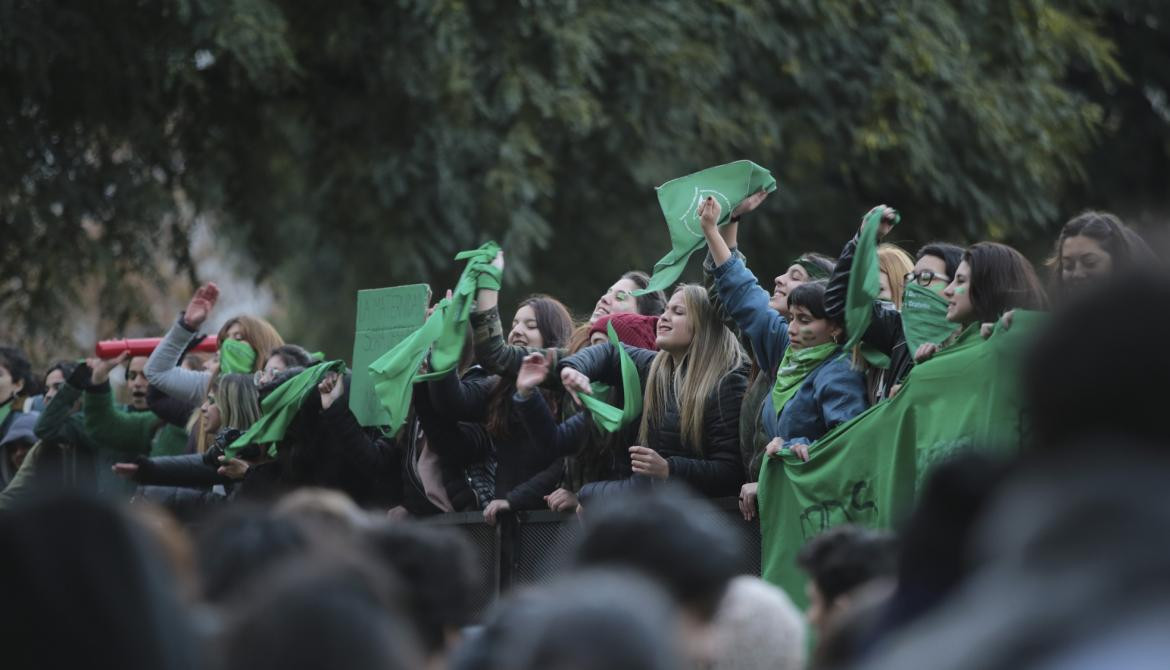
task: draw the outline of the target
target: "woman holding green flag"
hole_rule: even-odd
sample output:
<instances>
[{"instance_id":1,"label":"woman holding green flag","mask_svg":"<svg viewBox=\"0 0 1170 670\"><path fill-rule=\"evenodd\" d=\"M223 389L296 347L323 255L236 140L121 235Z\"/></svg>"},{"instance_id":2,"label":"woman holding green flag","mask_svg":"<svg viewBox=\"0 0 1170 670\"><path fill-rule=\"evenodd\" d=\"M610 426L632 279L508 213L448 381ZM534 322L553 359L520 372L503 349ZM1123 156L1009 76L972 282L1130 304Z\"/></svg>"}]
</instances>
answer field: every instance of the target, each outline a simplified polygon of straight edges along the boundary
<instances>
[{"instance_id":1,"label":"woman holding green flag","mask_svg":"<svg viewBox=\"0 0 1170 670\"><path fill-rule=\"evenodd\" d=\"M497 462L495 498L485 510L485 518L493 523L498 513L510 510L519 503L514 490L548 467L556 457L554 453L533 441L513 410L514 380L499 376L464 379L452 374L428 383L430 398L437 414L451 421L462 421L484 424L495 446ZM509 346L541 350L563 347L571 335L573 326L568 310L563 304L551 297L538 295L526 299L518 306L508 337ZM556 407L558 398L551 396L546 399Z\"/></svg>"},{"instance_id":2,"label":"woman holding green flag","mask_svg":"<svg viewBox=\"0 0 1170 670\"><path fill-rule=\"evenodd\" d=\"M700 220L715 266L714 277L719 299L744 336L749 340L762 377L773 389L763 400L759 415L764 431L770 439L766 449L791 448L803 457L807 457L807 446L833 427L854 417L867 407L864 377L852 368L838 343L844 333L841 321L828 318L824 310L824 282L802 283L786 293L784 302L788 318L774 308L773 301L739 257L735 257L716 227L720 206L714 199L709 198L700 205ZM741 490L741 511L749 518L754 515L754 488L749 486Z\"/></svg>"},{"instance_id":3,"label":"woman holding green flag","mask_svg":"<svg viewBox=\"0 0 1170 670\"><path fill-rule=\"evenodd\" d=\"M1009 246L992 242L982 242L969 247L965 252L952 280L942 292L947 301L946 319L963 330L948 341L941 344L927 342L919 346L915 353L916 364L928 360L944 347L967 338L973 332L978 333L979 329L970 326L985 323L995 323L1007 312L1014 309L1037 310L1048 309L1047 297L1031 263L1021 254Z\"/></svg>"},{"instance_id":4,"label":"woman holding green flag","mask_svg":"<svg viewBox=\"0 0 1170 670\"><path fill-rule=\"evenodd\" d=\"M963 248L943 242L932 242L919 249L912 270L901 278L904 288L900 297L900 306L891 306L889 302L874 299L871 319L861 339L861 343L888 357L890 362L881 384L869 395L872 403L892 396L914 364L913 353L925 342L942 343L956 331L956 325L946 319L947 300L941 294L954 275L962 258ZM863 272L868 270L856 256L861 229L843 248L826 290L825 311L831 318L844 320L850 279L854 271ZM891 230L896 215L893 209L885 206L877 233L878 242ZM864 263L880 262L876 256L872 259L865 259Z\"/></svg>"},{"instance_id":5,"label":"woman holding green flag","mask_svg":"<svg viewBox=\"0 0 1170 670\"><path fill-rule=\"evenodd\" d=\"M738 417L746 380L746 356L734 336L721 322L703 287L696 285L681 285L676 289L658 323L656 341L659 353L622 345L635 366L643 388L643 406L638 445L627 447L634 477L611 483L609 490L642 485L649 481L671 479L684 482L701 494L714 497L735 494L745 479L738 449ZM612 343L590 346L564 360L559 366L562 383L572 395L591 393L594 380L616 388L622 384L621 355Z\"/></svg>"}]
</instances>

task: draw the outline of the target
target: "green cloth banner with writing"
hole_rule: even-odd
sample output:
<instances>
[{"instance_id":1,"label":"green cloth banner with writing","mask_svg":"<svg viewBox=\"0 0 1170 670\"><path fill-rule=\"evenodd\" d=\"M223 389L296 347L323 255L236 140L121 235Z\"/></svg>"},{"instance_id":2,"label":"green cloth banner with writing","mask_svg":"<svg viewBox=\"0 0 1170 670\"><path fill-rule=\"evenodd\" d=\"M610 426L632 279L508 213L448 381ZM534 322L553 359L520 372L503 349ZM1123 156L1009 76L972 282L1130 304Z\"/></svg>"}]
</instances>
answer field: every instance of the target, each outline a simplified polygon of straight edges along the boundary
<instances>
[{"instance_id":1,"label":"green cloth banner with writing","mask_svg":"<svg viewBox=\"0 0 1170 670\"><path fill-rule=\"evenodd\" d=\"M390 419L374 391L374 382L368 370L371 363L414 332L423 324L431 295L430 289L425 283L387 288L360 290L357 294L357 312L352 363L353 369L349 400L349 408L362 426L369 427L389 424Z\"/></svg>"},{"instance_id":2,"label":"green cloth banner with writing","mask_svg":"<svg viewBox=\"0 0 1170 670\"><path fill-rule=\"evenodd\" d=\"M416 330L368 366L368 370L374 382L374 391L387 414L386 426L395 434L402 426L409 410L413 383L439 378L454 372L461 357L467 332L470 311L478 287L499 290L501 271L491 264L500 249L496 243L489 242L476 249L459 253L455 260L466 260L467 264L450 298L445 298L438 303L430 317ZM420 365L430 355L430 372L423 374L419 373Z\"/></svg>"},{"instance_id":3,"label":"green cloth banner with writing","mask_svg":"<svg viewBox=\"0 0 1170 670\"><path fill-rule=\"evenodd\" d=\"M776 181L769 171L750 161L742 160L710 168L666 182L656 189L660 206L667 223L671 241L671 251L655 264L652 278L647 288L633 292L640 295L659 290L666 290L679 279L691 255L705 244L698 214L699 204L709 196L715 198L722 208L718 226L727 223L734 208L749 196L762 190L770 192L776 190Z\"/></svg>"},{"instance_id":4,"label":"green cloth banner with writing","mask_svg":"<svg viewBox=\"0 0 1170 670\"><path fill-rule=\"evenodd\" d=\"M1017 311L1010 331L999 327L987 341L981 338L978 324L968 328L955 343L913 369L898 394L833 430L811 446L807 463L787 451L764 461L758 491L762 536L762 577L785 590L799 606L806 603L803 574L796 565L796 555L807 540L833 526L850 522L872 528L890 528L910 510L917 490L930 465L965 447L1012 451L1019 447L1019 361L1042 315Z\"/></svg>"}]
</instances>

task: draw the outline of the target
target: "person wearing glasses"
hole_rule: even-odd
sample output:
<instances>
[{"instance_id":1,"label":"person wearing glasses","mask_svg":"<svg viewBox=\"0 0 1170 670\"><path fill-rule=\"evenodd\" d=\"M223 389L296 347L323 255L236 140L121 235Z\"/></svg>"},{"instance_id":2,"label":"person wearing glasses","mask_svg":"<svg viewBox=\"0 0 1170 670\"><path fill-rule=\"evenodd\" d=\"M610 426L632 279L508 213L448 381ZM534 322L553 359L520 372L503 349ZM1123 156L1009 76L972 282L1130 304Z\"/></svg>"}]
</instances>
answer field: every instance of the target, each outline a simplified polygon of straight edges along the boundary
<instances>
[{"instance_id":1,"label":"person wearing glasses","mask_svg":"<svg viewBox=\"0 0 1170 670\"><path fill-rule=\"evenodd\" d=\"M895 393L914 364L914 352L925 342L941 343L958 328L946 319L947 300L941 294L955 275L963 256L963 247L943 242L932 242L921 247L916 255L913 269L902 277L902 293L898 300L876 300L873 305L873 318L862 339L863 343L890 357L890 366L878 385L871 385L871 401L876 402L888 398ZM844 247L829 281L825 296L825 311L831 318L844 319L848 285L857 243L856 234ZM879 231L879 239L883 238L893 226L885 220L892 220L893 210L887 207ZM907 338L905 318L910 321L912 337Z\"/></svg>"}]
</instances>

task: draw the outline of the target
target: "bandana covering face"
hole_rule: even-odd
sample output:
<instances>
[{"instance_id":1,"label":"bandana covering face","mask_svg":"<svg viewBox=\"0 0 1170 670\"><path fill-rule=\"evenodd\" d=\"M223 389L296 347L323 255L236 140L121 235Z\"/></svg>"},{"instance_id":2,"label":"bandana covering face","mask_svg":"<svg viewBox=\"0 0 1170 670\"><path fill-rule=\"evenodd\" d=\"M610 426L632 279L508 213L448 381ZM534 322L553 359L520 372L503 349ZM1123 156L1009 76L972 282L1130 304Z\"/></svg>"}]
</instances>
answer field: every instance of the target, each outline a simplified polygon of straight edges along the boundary
<instances>
[{"instance_id":1,"label":"bandana covering face","mask_svg":"<svg viewBox=\"0 0 1170 670\"><path fill-rule=\"evenodd\" d=\"M797 350L789 346L786 351L779 367L776 382L772 392L773 406L778 417L784 407L797 392L808 374L836 352L840 348L837 344L830 342L818 346Z\"/></svg>"},{"instance_id":2,"label":"bandana covering face","mask_svg":"<svg viewBox=\"0 0 1170 670\"><path fill-rule=\"evenodd\" d=\"M913 353L924 343L940 344L956 331L957 325L946 320L947 301L936 292L912 282L905 287L901 314L904 334L909 351Z\"/></svg>"},{"instance_id":3,"label":"bandana covering face","mask_svg":"<svg viewBox=\"0 0 1170 670\"><path fill-rule=\"evenodd\" d=\"M242 340L228 339L219 346L220 364L220 369L223 374L244 373L252 372L256 361L257 354L251 346Z\"/></svg>"}]
</instances>

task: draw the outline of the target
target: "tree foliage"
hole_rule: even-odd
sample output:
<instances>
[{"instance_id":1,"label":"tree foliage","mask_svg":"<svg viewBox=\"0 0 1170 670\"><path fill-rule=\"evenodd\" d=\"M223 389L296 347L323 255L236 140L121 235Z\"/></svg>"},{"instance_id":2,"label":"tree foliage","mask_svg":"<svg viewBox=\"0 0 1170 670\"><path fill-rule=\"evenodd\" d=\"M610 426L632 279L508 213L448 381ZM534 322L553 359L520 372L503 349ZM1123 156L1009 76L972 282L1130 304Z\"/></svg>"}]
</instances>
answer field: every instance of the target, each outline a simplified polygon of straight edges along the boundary
<instances>
[{"instance_id":1,"label":"tree foliage","mask_svg":"<svg viewBox=\"0 0 1170 670\"><path fill-rule=\"evenodd\" d=\"M907 245L931 239L1043 239L1066 212L1068 193L1089 177L1085 158L1121 129L1110 93L1135 84L1118 57L1118 35L1157 8L1132 2L1127 14L1110 3L1045 0L974 0L962 3L819 0L684 2L441 0L311 3L270 0L161 0L157 2L64 3L9 0L0 4L0 94L4 243L0 306L5 332L27 323L33 336L58 336L63 329L53 316L78 284L100 276L113 283L148 257L165 256L196 280L185 239L199 216L214 221L218 237L251 258L258 281L272 282L288 310L277 323L292 339L340 353L349 347L355 289L426 280L439 292L455 280L454 252L495 237L509 253L508 294L540 289L583 311L622 270L650 267L669 247L652 188L666 180L714 164L747 157L773 170L781 189L745 226L746 251L766 274L806 247L833 253L869 205L886 201L904 211ZM133 296L105 291L116 329L142 316ZM1163 23L1149 34L1166 37Z\"/></svg>"}]
</instances>

